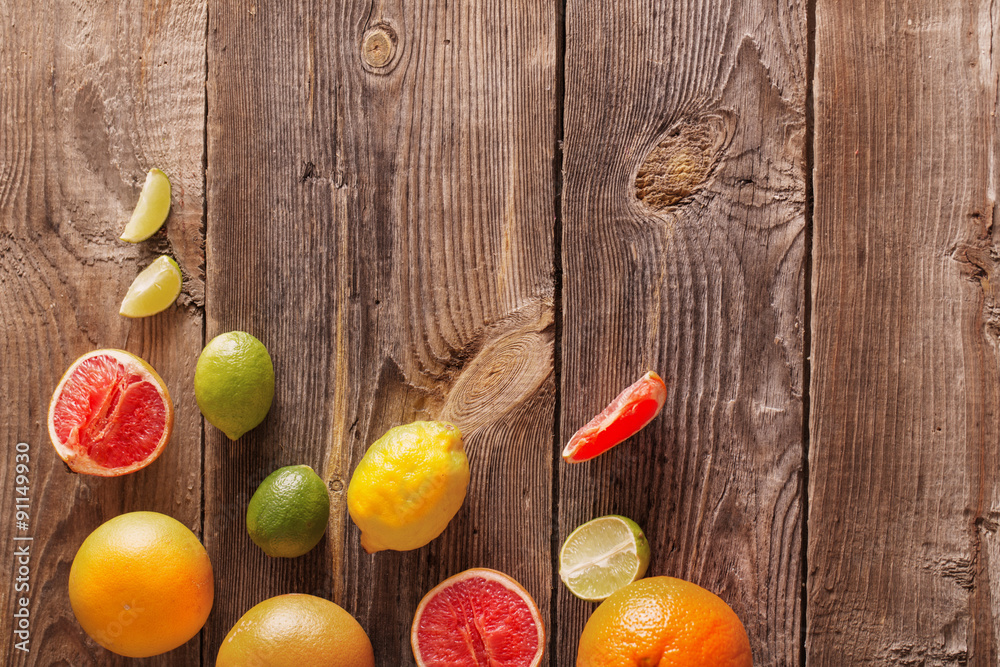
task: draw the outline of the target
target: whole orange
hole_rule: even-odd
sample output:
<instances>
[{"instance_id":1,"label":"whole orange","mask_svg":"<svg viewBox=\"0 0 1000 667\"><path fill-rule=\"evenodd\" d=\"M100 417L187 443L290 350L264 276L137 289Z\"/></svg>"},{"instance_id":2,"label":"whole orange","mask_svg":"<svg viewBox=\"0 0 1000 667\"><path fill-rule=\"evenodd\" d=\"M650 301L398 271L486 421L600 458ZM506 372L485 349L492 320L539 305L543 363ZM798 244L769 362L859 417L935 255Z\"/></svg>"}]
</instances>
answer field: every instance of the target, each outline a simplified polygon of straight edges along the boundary
<instances>
[{"instance_id":1,"label":"whole orange","mask_svg":"<svg viewBox=\"0 0 1000 667\"><path fill-rule=\"evenodd\" d=\"M86 633L101 645L114 653L130 657L148 657L169 651L183 644L197 634L204 624L213 605L214 596L212 567L206 551L195 535L184 525L171 517L156 512L131 512L111 519L94 530L82 543L72 563L69 578L69 595L73 612Z\"/></svg>"},{"instance_id":2,"label":"whole orange","mask_svg":"<svg viewBox=\"0 0 1000 667\"><path fill-rule=\"evenodd\" d=\"M326 599L304 594L285 594L267 599L253 607L243 615L222 641L215 667L374 667L374 657L371 643L363 628L346 610Z\"/></svg>"},{"instance_id":3,"label":"whole orange","mask_svg":"<svg viewBox=\"0 0 1000 667\"><path fill-rule=\"evenodd\" d=\"M675 578L661 576L638 580L624 587L606 599L594 612L586 624L580 640L576 667L752 667L752 657L748 636L736 613L719 597L698 585Z\"/></svg>"}]
</instances>

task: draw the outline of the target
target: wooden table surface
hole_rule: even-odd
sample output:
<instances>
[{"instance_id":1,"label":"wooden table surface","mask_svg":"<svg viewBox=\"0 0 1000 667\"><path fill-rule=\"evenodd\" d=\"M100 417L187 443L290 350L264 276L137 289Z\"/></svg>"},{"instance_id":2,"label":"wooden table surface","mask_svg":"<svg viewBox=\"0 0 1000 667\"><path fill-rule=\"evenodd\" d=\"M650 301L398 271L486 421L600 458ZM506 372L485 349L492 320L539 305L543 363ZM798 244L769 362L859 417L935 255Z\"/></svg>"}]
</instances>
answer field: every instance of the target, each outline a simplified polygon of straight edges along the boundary
<instances>
[{"instance_id":1,"label":"wooden table surface","mask_svg":"<svg viewBox=\"0 0 1000 667\"><path fill-rule=\"evenodd\" d=\"M354 614L369 633L379 665L413 665L407 634L416 603L439 580L471 566L495 567L517 578L539 603L548 631L548 665L573 665L578 635L595 605L573 598L555 574L557 548L573 527L600 514L623 513L644 526L652 545L650 572L694 580L725 598L748 628L756 665L997 665L1000 655L1000 302L993 274L1000 266L996 244L1000 9L993 0L590 0L369 2L169 0L102 2L0 0L0 448L1 665L212 665L223 636L248 607L279 592L307 592L333 599ZM83 634L67 603L67 573L78 545L100 522L132 510L156 510L178 518L201 536L215 566L216 605L201 635L171 653L137 662L111 655ZM98 347L125 347L157 367L175 397L176 427L164 456L136 475L108 479L70 474L49 446L45 416L52 389L72 359ZM417 419L450 419L464 431L473 475L467 501L441 538L414 552L365 554L346 511L345 487L364 449L390 427ZM234 443L202 420L193 396L193 369L204 342L234 328L251 332L270 348L276 370L276 400L264 424ZM248 538L243 518L252 490L277 466L311 464L328 481L333 507L326 538L311 554L292 560L267 558ZM566 438L646 369L657 369L670 387L665 410L641 435L590 463L569 466L558 455ZM176 257L186 278L179 304L146 320L126 320L116 310L134 275L160 252ZM147 169L167 171L174 184L172 212L162 231L142 245L117 241ZM29 581L30 653L18 650L13 616L19 572ZM31 501L25 526L14 522L21 486ZM15 454L31 457L27 480L16 477ZM16 558L25 541L31 544L26 574Z\"/></svg>"}]
</instances>

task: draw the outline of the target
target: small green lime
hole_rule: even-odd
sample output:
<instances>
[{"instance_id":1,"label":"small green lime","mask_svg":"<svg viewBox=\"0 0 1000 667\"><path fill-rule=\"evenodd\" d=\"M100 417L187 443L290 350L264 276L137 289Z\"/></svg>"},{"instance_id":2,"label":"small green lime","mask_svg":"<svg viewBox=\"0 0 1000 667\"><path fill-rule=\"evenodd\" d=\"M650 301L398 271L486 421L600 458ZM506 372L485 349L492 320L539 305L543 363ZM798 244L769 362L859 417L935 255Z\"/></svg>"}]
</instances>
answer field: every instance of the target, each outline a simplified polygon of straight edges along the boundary
<instances>
[{"instance_id":1,"label":"small green lime","mask_svg":"<svg viewBox=\"0 0 1000 667\"><path fill-rule=\"evenodd\" d=\"M235 440L262 422L270 408L274 393L274 373L272 361L265 346L258 339L246 332L235 331L222 334L213 338L203 350L196 365L194 381L195 397L200 410L207 420L226 434L231 440Z\"/></svg>"},{"instance_id":2,"label":"small green lime","mask_svg":"<svg viewBox=\"0 0 1000 667\"><path fill-rule=\"evenodd\" d=\"M269 556L291 558L305 554L317 545L325 532L330 512L329 497L325 483L308 465L296 465L281 468L270 474L260 485L249 502L246 519L247 530L252 540Z\"/></svg>"},{"instance_id":3,"label":"small green lime","mask_svg":"<svg viewBox=\"0 0 1000 667\"><path fill-rule=\"evenodd\" d=\"M568 536L559 553L560 578L573 594L582 599L590 601L602 601L628 584L644 576L651 558L649 544L641 528L631 519L618 515L608 515L591 520L579 526Z\"/></svg>"},{"instance_id":4,"label":"small green lime","mask_svg":"<svg viewBox=\"0 0 1000 667\"><path fill-rule=\"evenodd\" d=\"M120 240L136 243L147 239L155 233L164 223L169 212L171 196L171 185L169 179L161 170L153 168L147 174L138 202L130 219L120 236Z\"/></svg>"}]
</instances>

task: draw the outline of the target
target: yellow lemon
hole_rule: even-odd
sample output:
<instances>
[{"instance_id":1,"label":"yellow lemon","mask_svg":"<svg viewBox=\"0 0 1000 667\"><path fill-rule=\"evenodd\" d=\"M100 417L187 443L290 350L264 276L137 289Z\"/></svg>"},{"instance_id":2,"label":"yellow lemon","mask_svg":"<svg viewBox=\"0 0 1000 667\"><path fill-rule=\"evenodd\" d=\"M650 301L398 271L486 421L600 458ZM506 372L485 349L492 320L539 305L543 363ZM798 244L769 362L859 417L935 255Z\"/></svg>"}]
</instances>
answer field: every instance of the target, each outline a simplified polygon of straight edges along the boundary
<instances>
[{"instance_id":1,"label":"yellow lemon","mask_svg":"<svg viewBox=\"0 0 1000 667\"><path fill-rule=\"evenodd\" d=\"M348 507L351 518L360 529L362 546L370 553L388 549L402 551L416 549L425 545L441 533L460 508L465 498L470 476L467 458L459 429L448 422L416 422L390 429L369 448L355 470L348 488Z\"/></svg>"}]
</instances>

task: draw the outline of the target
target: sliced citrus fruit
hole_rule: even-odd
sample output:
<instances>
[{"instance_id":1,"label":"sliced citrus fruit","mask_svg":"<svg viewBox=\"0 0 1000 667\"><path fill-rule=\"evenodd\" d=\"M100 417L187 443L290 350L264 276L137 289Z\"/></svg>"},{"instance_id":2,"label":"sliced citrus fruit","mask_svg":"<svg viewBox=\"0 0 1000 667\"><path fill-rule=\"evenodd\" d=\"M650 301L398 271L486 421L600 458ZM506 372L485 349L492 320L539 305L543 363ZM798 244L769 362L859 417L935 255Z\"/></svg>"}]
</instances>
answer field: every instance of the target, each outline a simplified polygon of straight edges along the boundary
<instances>
[{"instance_id":1,"label":"sliced citrus fruit","mask_svg":"<svg viewBox=\"0 0 1000 667\"><path fill-rule=\"evenodd\" d=\"M362 626L344 609L329 600L306 594L285 594L267 599L248 610L238 621L223 640L217 656L216 667L307 667L318 665L325 667L374 667L375 663L372 644Z\"/></svg>"},{"instance_id":2,"label":"sliced citrus fruit","mask_svg":"<svg viewBox=\"0 0 1000 667\"><path fill-rule=\"evenodd\" d=\"M537 606L532 598L519 583L503 573L483 567L464 571L447 579L427 593L418 605L411 629L411 644L418 667L472 667L502 665L506 667L533 667L541 663L544 650L545 632Z\"/></svg>"},{"instance_id":3,"label":"sliced citrus fruit","mask_svg":"<svg viewBox=\"0 0 1000 667\"><path fill-rule=\"evenodd\" d=\"M156 233L163 224L169 212L171 196L171 185L169 179L161 170L154 168L148 172L136 206L130 219L122 233L119 239L129 242L136 243L147 239Z\"/></svg>"},{"instance_id":4,"label":"sliced citrus fruit","mask_svg":"<svg viewBox=\"0 0 1000 667\"><path fill-rule=\"evenodd\" d=\"M113 518L98 527L84 540L72 562L68 583L69 600L74 614L84 631L102 646L117 654L130 657L149 657L177 648L195 636L204 625L214 603L213 570L206 549L187 526L167 515L146 511L126 513Z\"/></svg>"},{"instance_id":5,"label":"sliced citrus fruit","mask_svg":"<svg viewBox=\"0 0 1000 667\"><path fill-rule=\"evenodd\" d=\"M592 459L624 441L639 431L658 415L666 399L666 388L662 379L654 371L649 371L641 378L622 392L600 413L575 433L564 448L562 455L567 462L576 463Z\"/></svg>"},{"instance_id":6,"label":"sliced citrus fruit","mask_svg":"<svg viewBox=\"0 0 1000 667\"><path fill-rule=\"evenodd\" d=\"M251 538L268 556L291 558L301 556L313 549L320 541L326 530L330 512L330 504L327 486L311 467L304 465L285 466L273 472L261 483L249 502L246 518L246 527Z\"/></svg>"},{"instance_id":7,"label":"sliced citrus fruit","mask_svg":"<svg viewBox=\"0 0 1000 667\"><path fill-rule=\"evenodd\" d=\"M147 466L159 456L170 437L173 423L173 408L169 393L163 381L153 368L140 358L122 350L102 349L81 356L66 371L53 393L48 412L48 430L53 445L59 456L75 472L103 476L117 476L133 472Z\"/></svg>"},{"instance_id":8,"label":"sliced citrus fruit","mask_svg":"<svg viewBox=\"0 0 1000 667\"><path fill-rule=\"evenodd\" d=\"M136 276L122 302L119 313L125 317L136 318L150 316L165 310L175 301L180 293L182 284L182 274L176 262L168 256L162 255Z\"/></svg>"},{"instance_id":9,"label":"sliced citrus fruit","mask_svg":"<svg viewBox=\"0 0 1000 667\"><path fill-rule=\"evenodd\" d=\"M582 599L590 601L604 600L619 589L643 576L649 564L650 548L641 528L633 520L617 515L609 515L594 519L577 527L568 537L562 546L559 554L560 578L573 594Z\"/></svg>"}]
</instances>

